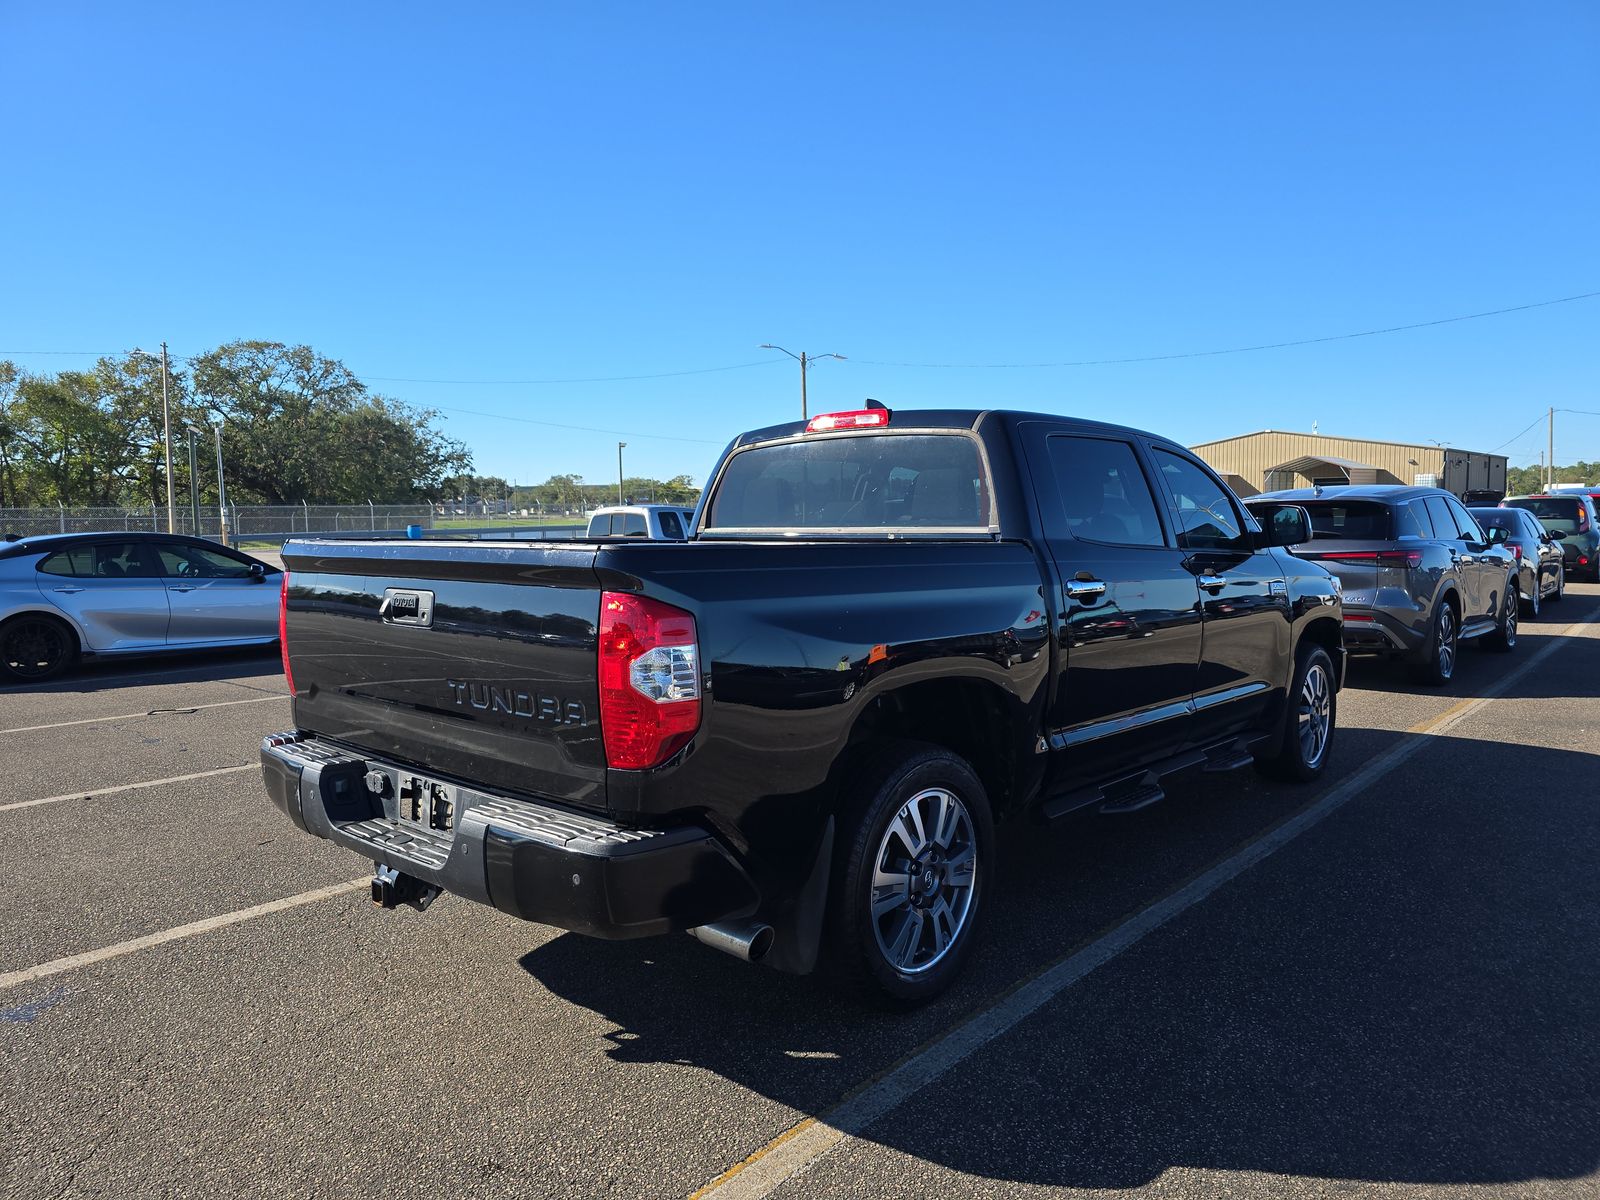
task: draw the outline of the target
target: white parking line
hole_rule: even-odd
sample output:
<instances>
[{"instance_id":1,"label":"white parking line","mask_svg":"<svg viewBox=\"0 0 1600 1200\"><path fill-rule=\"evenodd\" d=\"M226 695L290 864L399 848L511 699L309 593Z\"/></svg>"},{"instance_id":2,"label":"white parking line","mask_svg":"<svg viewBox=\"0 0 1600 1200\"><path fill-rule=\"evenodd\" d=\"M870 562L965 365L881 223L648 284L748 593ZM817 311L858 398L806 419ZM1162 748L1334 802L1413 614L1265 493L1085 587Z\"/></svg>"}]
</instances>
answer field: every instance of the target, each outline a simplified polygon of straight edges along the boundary
<instances>
[{"instance_id":1,"label":"white parking line","mask_svg":"<svg viewBox=\"0 0 1600 1200\"><path fill-rule=\"evenodd\" d=\"M0 804L0 813L51 804L69 800L86 799L128 791L137 790L257 769L258 763L241 765L146 781L68 793L32 800Z\"/></svg>"},{"instance_id":2,"label":"white parking line","mask_svg":"<svg viewBox=\"0 0 1600 1200\"><path fill-rule=\"evenodd\" d=\"M238 705L260 703L272 700L286 700L291 698L285 693L221 702L182 705L130 713L81 719L45 724L0 729L0 734L30 732L112 721L140 719L161 715L185 714L193 711Z\"/></svg>"},{"instance_id":3,"label":"white parking line","mask_svg":"<svg viewBox=\"0 0 1600 1200\"><path fill-rule=\"evenodd\" d=\"M68 971L267 915L345 894L367 886L371 878L363 877L323 887L292 896L212 917L79 954L58 959L33 967L0 974L0 991Z\"/></svg>"},{"instance_id":4,"label":"white parking line","mask_svg":"<svg viewBox=\"0 0 1600 1200\"><path fill-rule=\"evenodd\" d=\"M950 1032L938 1038L821 1117L805 1119L691 1195L690 1200L758 1200L806 1170L839 1145L857 1136L992 1040L1009 1031L1068 988L1299 837L1427 746L1430 738L1444 733L1499 697L1600 616L1599 610L1564 630L1475 699L1454 706L1429 723L1413 728L1400 743L1383 753L1311 805L1175 891L1138 912L1105 935L1028 980Z\"/></svg>"}]
</instances>

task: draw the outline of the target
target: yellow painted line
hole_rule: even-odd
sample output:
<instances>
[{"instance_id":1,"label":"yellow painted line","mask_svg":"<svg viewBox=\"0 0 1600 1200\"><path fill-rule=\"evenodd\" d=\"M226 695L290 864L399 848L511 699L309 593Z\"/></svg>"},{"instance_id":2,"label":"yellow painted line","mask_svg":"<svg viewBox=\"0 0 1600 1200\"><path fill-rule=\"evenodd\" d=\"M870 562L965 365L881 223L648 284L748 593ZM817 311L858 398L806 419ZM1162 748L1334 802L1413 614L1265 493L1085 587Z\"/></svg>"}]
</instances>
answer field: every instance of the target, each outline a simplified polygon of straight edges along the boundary
<instances>
[{"instance_id":1,"label":"yellow painted line","mask_svg":"<svg viewBox=\"0 0 1600 1200\"><path fill-rule=\"evenodd\" d=\"M1600 609L1570 626L1473 699L1459 702L1443 713L1407 731L1402 740L1303 809L1164 896L1005 993L952 1030L923 1045L882 1074L860 1086L820 1116L802 1120L692 1194L691 1200L761 1200L844 1142L853 1139L997 1037L1003 1035L1068 988L1299 837L1421 751L1433 736L1440 735L1499 698L1561 648L1566 638L1585 635L1600 616Z\"/></svg>"},{"instance_id":2,"label":"yellow painted line","mask_svg":"<svg viewBox=\"0 0 1600 1200\"><path fill-rule=\"evenodd\" d=\"M78 791L31 800L0 804L0 813L52 804L70 800L87 799L129 791L138 790L258 769L258 763L240 765L163 778L90 790Z\"/></svg>"},{"instance_id":3,"label":"yellow painted line","mask_svg":"<svg viewBox=\"0 0 1600 1200\"><path fill-rule=\"evenodd\" d=\"M66 972L264 916L349 893L368 886L371 878L364 876L240 910L222 914L101 948L0 975L0 991Z\"/></svg>"}]
</instances>

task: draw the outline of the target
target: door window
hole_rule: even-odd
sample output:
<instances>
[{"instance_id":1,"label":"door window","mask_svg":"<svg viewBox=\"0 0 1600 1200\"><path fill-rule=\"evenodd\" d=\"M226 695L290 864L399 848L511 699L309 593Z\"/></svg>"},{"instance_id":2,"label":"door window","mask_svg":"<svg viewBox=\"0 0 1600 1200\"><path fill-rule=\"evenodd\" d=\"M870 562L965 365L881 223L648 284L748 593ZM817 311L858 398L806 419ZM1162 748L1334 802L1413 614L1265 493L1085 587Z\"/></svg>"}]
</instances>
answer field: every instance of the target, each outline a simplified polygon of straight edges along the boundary
<instances>
[{"instance_id":1,"label":"door window","mask_svg":"<svg viewBox=\"0 0 1600 1200\"><path fill-rule=\"evenodd\" d=\"M38 570L47 574L85 578L113 579L158 577L159 573L147 557L147 545L135 542L125 543L96 543L74 546L50 556L40 563Z\"/></svg>"},{"instance_id":2,"label":"door window","mask_svg":"<svg viewBox=\"0 0 1600 1200\"><path fill-rule=\"evenodd\" d=\"M1446 498L1445 502L1455 521L1462 540L1483 545L1487 540L1483 531L1476 520L1459 502L1451 498Z\"/></svg>"},{"instance_id":3,"label":"door window","mask_svg":"<svg viewBox=\"0 0 1600 1200\"><path fill-rule=\"evenodd\" d=\"M1425 511L1415 501L1394 506L1395 537L1399 539L1426 539L1432 537L1431 527Z\"/></svg>"},{"instance_id":4,"label":"door window","mask_svg":"<svg viewBox=\"0 0 1600 1200\"><path fill-rule=\"evenodd\" d=\"M156 548L164 576L170 578L227 578L240 579L250 577L250 569L247 563L219 551L180 543L157 543Z\"/></svg>"},{"instance_id":5,"label":"door window","mask_svg":"<svg viewBox=\"0 0 1600 1200\"><path fill-rule=\"evenodd\" d=\"M1158 547L1166 544L1155 501L1132 446L1123 441L1073 436L1053 436L1047 439L1051 464L1060 495L1065 526L1074 538L1115 545Z\"/></svg>"},{"instance_id":6,"label":"door window","mask_svg":"<svg viewBox=\"0 0 1600 1200\"><path fill-rule=\"evenodd\" d=\"M1458 540L1460 536L1455 520L1443 498L1439 496L1427 496L1424 501L1433 529L1433 537L1443 540Z\"/></svg>"},{"instance_id":7,"label":"door window","mask_svg":"<svg viewBox=\"0 0 1600 1200\"><path fill-rule=\"evenodd\" d=\"M1185 550L1238 550L1242 538L1243 526L1231 499L1222 485L1196 464L1171 452L1157 448L1154 452L1163 477L1172 494L1177 511L1179 530L1178 545Z\"/></svg>"}]
</instances>

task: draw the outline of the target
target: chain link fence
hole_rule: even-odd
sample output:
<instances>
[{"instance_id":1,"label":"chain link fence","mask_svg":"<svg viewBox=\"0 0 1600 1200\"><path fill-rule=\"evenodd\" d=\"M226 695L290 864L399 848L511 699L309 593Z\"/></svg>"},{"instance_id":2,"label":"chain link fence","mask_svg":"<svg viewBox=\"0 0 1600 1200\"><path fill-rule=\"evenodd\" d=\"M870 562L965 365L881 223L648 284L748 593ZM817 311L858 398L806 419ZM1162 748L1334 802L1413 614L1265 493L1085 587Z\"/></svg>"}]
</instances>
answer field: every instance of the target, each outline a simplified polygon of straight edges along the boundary
<instances>
[{"instance_id":1,"label":"chain link fence","mask_svg":"<svg viewBox=\"0 0 1600 1200\"><path fill-rule=\"evenodd\" d=\"M280 542L297 534L347 534L399 532L414 524L425 530L445 528L466 532L485 531L535 538L574 537L581 525L545 525L545 519L508 511L492 512L485 505L420 505L228 505L227 540L233 543ZM167 511L163 505L125 507L0 508L0 535L30 536L59 533L128 530L167 532ZM189 507L177 508L173 531L221 540L221 514L215 505L200 510L198 526Z\"/></svg>"}]
</instances>

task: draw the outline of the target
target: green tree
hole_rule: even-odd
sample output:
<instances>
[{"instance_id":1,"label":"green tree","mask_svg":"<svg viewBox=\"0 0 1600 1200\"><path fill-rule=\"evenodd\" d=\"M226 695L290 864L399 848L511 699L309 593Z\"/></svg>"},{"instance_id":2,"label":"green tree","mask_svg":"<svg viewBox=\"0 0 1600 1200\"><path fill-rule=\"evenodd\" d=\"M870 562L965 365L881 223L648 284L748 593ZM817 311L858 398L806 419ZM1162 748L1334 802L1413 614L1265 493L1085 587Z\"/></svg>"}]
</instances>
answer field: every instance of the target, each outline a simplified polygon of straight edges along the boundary
<instances>
[{"instance_id":1,"label":"green tree","mask_svg":"<svg viewBox=\"0 0 1600 1200\"><path fill-rule=\"evenodd\" d=\"M194 399L224 418L224 448L231 486L272 503L402 502L441 494L446 478L471 466L471 452L433 427L438 414L373 395L347 367L304 346L239 340L191 359L191 383Z\"/></svg>"}]
</instances>

